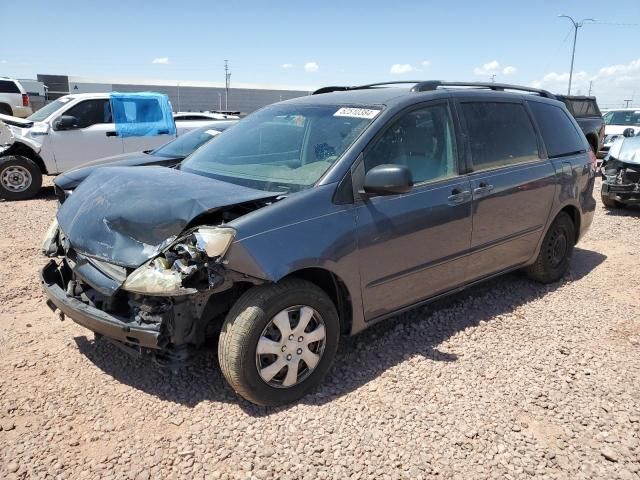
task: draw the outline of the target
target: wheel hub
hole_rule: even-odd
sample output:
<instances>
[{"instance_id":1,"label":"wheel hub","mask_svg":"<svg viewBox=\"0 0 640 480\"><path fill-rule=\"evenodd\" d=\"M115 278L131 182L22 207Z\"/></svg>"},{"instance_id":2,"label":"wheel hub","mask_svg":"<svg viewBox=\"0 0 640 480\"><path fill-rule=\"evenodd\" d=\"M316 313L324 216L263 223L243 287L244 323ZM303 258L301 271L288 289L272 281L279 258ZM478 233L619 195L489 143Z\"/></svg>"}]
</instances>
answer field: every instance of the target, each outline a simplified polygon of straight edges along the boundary
<instances>
[{"instance_id":1,"label":"wheel hub","mask_svg":"<svg viewBox=\"0 0 640 480\"><path fill-rule=\"evenodd\" d=\"M21 192L27 190L30 186L32 182L32 178L31 175L27 169L21 166L14 165L5 168L0 175L0 182L5 189L14 192Z\"/></svg>"},{"instance_id":2,"label":"wheel hub","mask_svg":"<svg viewBox=\"0 0 640 480\"><path fill-rule=\"evenodd\" d=\"M552 240L550 246L550 258L551 262L554 267L558 266L563 260L565 258L567 249L567 239L565 235L561 233L557 233Z\"/></svg>"},{"instance_id":3,"label":"wheel hub","mask_svg":"<svg viewBox=\"0 0 640 480\"><path fill-rule=\"evenodd\" d=\"M317 366L324 351L326 340L324 321L317 311L307 306L294 306L280 312L270 320L259 338L256 350L256 365L261 379L271 386L279 388L287 388L295 386L306 379Z\"/></svg>"}]
</instances>

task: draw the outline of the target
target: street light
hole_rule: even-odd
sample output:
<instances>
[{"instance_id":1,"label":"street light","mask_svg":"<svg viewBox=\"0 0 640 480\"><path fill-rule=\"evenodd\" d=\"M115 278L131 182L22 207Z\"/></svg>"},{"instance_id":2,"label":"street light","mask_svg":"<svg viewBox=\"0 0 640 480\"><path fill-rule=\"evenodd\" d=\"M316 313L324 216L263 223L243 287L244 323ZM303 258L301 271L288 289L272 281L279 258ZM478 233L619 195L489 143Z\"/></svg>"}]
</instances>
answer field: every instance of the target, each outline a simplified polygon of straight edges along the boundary
<instances>
[{"instance_id":1,"label":"street light","mask_svg":"<svg viewBox=\"0 0 640 480\"><path fill-rule=\"evenodd\" d=\"M576 44L578 29L583 26L584 22L595 22L596 20L591 18L583 19L577 22L570 16L562 14L557 17L563 18L567 18L572 22L574 29L574 36L572 53L571 62L569 82L568 89L568 95L572 94L571 93L572 78L574 63L575 52Z\"/></svg>"}]
</instances>

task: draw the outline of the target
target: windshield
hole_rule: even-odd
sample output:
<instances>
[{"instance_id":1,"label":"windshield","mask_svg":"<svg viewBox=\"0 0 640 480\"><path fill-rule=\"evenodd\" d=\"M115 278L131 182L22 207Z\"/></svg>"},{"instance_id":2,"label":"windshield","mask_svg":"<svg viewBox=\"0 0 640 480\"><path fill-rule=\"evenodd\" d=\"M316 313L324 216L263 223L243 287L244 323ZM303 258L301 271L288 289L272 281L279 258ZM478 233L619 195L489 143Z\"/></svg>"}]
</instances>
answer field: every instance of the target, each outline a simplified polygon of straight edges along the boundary
<instances>
[{"instance_id":1,"label":"windshield","mask_svg":"<svg viewBox=\"0 0 640 480\"><path fill-rule=\"evenodd\" d=\"M33 121L43 121L53 113L70 101L70 99L63 97L52 102L46 105L31 115L26 119Z\"/></svg>"},{"instance_id":2,"label":"windshield","mask_svg":"<svg viewBox=\"0 0 640 480\"><path fill-rule=\"evenodd\" d=\"M640 110L621 110L617 111L610 111L605 114L603 118L606 125L617 125L640 126Z\"/></svg>"},{"instance_id":3,"label":"windshield","mask_svg":"<svg viewBox=\"0 0 640 480\"><path fill-rule=\"evenodd\" d=\"M194 152L180 167L184 170L216 178L233 183L267 191L298 191L313 186L328 169L368 126L380 111L380 107L375 108L328 106L309 106L278 104L265 108L247 117L217 139Z\"/></svg>"},{"instance_id":4,"label":"windshield","mask_svg":"<svg viewBox=\"0 0 640 480\"><path fill-rule=\"evenodd\" d=\"M192 130L184 134L172 141L151 152L154 155L172 158L183 158L189 155L202 145L221 133L228 126L208 126Z\"/></svg>"}]
</instances>

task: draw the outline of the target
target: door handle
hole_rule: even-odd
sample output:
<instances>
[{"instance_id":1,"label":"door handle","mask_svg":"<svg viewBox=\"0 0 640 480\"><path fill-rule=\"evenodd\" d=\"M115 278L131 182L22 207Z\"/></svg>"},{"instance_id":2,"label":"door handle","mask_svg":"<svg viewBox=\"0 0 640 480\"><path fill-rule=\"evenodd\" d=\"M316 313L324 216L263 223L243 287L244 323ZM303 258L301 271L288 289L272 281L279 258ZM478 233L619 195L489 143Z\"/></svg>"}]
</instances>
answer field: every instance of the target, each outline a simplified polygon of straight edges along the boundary
<instances>
[{"instance_id":1,"label":"door handle","mask_svg":"<svg viewBox=\"0 0 640 480\"><path fill-rule=\"evenodd\" d=\"M491 192L493 190L494 186L486 183L485 182L481 182L478 186L478 187L473 190L473 193L477 195Z\"/></svg>"},{"instance_id":2,"label":"door handle","mask_svg":"<svg viewBox=\"0 0 640 480\"><path fill-rule=\"evenodd\" d=\"M105 131L105 135L108 137L111 137L118 136L117 133L118 132L112 131L107 131L106 133Z\"/></svg>"},{"instance_id":3,"label":"door handle","mask_svg":"<svg viewBox=\"0 0 640 480\"><path fill-rule=\"evenodd\" d=\"M468 201L471 195L471 192L467 190L462 190L458 188L454 188L451 193L447 198L449 204L454 205L458 205Z\"/></svg>"}]
</instances>

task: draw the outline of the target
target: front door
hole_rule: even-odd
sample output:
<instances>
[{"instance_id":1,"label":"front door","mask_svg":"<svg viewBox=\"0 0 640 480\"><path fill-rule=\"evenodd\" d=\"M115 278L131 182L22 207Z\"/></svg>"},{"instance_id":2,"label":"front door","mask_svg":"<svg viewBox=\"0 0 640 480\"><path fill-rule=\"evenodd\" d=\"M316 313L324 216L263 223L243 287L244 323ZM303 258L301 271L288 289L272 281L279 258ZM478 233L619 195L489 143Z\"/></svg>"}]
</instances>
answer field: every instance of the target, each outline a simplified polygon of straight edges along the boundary
<instances>
[{"instance_id":1,"label":"front door","mask_svg":"<svg viewBox=\"0 0 640 480\"><path fill-rule=\"evenodd\" d=\"M478 279L526 262L533 256L549 216L556 186L554 166L545 156L540 154L541 145L526 107L522 102L500 101L475 101L461 101L459 105L467 135L474 173L470 176L473 199L473 231L471 243L472 254L469 263L469 280Z\"/></svg>"},{"instance_id":2,"label":"front door","mask_svg":"<svg viewBox=\"0 0 640 480\"><path fill-rule=\"evenodd\" d=\"M406 194L372 197L358 202L355 209L356 215L361 281L365 317L367 321L438 294L464 282L467 264L464 254L470 246L471 234L471 196L469 179L458 174L459 168L454 128L450 108L447 102L425 104L404 114L379 136L364 153L365 171L381 164L406 164L412 172L414 188Z\"/></svg>"},{"instance_id":3,"label":"front door","mask_svg":"<svg viewBox=\"0 0 640 480\"><path fill-rule=\"evenodd\" d=\"M80 101L61 114L74 117L76 121L75 128L67 130L57 130L52 128L49 134L58 172L48 172L51 173L60 173L78 166L90 161L123 153L123 141L115 135L115 126L112 122L110 105L108 99L93 99Z\"/></svg>"}]
</instances>

